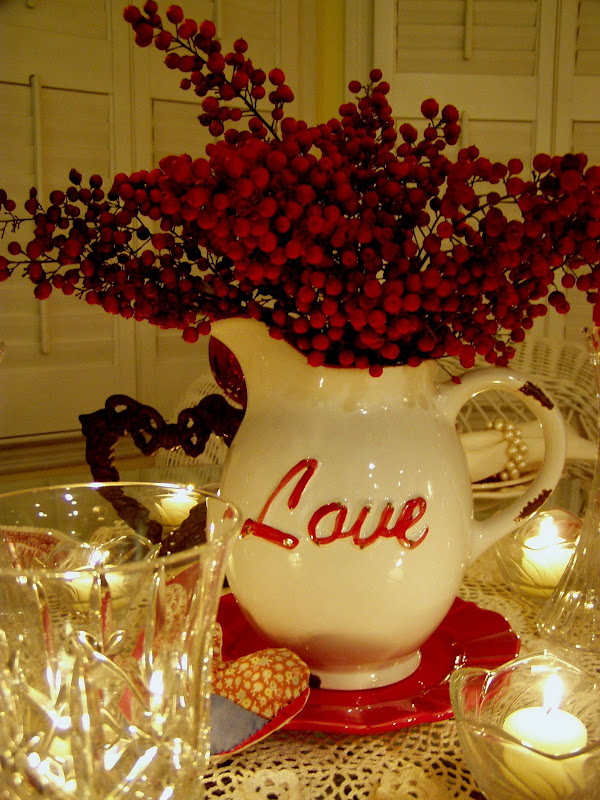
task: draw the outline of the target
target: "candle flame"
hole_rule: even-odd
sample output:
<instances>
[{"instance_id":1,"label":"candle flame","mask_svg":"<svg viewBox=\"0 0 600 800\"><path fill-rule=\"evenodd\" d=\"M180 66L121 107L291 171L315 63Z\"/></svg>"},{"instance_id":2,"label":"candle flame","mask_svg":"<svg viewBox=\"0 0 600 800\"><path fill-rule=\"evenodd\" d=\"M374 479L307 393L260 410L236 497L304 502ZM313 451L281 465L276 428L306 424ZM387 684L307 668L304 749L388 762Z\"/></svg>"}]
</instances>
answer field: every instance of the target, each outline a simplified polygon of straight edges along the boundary
<instances>
[{"instance_id":1,"label":"candle flame","mask_svg":"<svg viewBox=\"0 0 600 800\"><path fill-rule=\"evenodd\" d=\"M565 544L566 540L559 534L559 529L552 517L545 516L540 518L537 522L538 527L533 529L537 532L524 541L524 547L530 550L543 550Z\"/></svg>"},{"instance_id":2,"label":"candle flame","mask_svg":"<svg viewBox=\"0 0 600 800\"><path fill-rule=\"evenodd\" d=\"M184 502L190 500L190 494L193 490L194 486L190 484L183 488L178 489L174 492L172 496L173 500L178 501L182 501Z\"/></svg>"},{"instance_id":3,"label":"candle flame","mask_svg":"<svg viewBox=\"0 0 600 800\"><path fill-rule=\"evenodd\" d=\"M92 548L89 558L88 562L91 567L98 568L104 566L108 559L110 555L110 550L104 549Z\"/></svg>"},{"instance_id":4,"label":"candle flame","mask_svg":"<svg viewBox=\"0 0 600 800\"><path fill-rule=\"evenodd\" d=\"M543 706L546 712L549 712L554 709L559 708L564 694L564 687L559 675L553 672L548 678L544 686L543 695Z\"/></svg>"},{"instance_id":5,"label":"candle flame","mask_svg":"<svg viewBox=\"0 0 600 800\"><path fill-rule=\"evenodd\" d=\"M558 542L562 542L565 540L558 536L558 530L554 520L550 517L545 517L540 520L539 535L545 546L554 544Z\"/></svg>"}]
</instances>

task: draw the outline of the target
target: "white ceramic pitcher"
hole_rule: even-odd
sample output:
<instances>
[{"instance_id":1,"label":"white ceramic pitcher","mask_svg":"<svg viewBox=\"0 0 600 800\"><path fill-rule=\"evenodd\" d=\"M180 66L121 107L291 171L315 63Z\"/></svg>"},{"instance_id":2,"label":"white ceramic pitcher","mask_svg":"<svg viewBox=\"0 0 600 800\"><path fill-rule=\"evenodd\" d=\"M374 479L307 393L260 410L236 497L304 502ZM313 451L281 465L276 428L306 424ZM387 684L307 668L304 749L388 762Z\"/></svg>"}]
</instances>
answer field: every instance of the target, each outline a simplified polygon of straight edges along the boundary
<instances>
[{"instance_id":1,"label":"white ceramic pitcher","mask_svg":"<svg viewBox=\"0 0 600 800\"><path fill-rule=\"evenodd\" d=\"M241 540L235 545L227 573L231 588L250 623L276 645L288 647L300 655L325 688L355 689L385 685L408 677L420 663L419 648L441 622L454 601L466 567L488 547L536 511L557 484L565 461L565 431L560 413L541 389L507 369L493 368L470 371L459 385L434 381L435 363L385 368L381 377L372 378L366 370L310 366L291 345L271 338L264 324L244 318L215 323L212 334L236 354L247 385L247 409L224 468L222 492L241 508L245 521ZM547 454L538 476L522 496L484 522L475 521L467 461L456 428L457 413L470 397L489 389L506 390L519 395L542 423Z\"/></svg>"}]
</instances>

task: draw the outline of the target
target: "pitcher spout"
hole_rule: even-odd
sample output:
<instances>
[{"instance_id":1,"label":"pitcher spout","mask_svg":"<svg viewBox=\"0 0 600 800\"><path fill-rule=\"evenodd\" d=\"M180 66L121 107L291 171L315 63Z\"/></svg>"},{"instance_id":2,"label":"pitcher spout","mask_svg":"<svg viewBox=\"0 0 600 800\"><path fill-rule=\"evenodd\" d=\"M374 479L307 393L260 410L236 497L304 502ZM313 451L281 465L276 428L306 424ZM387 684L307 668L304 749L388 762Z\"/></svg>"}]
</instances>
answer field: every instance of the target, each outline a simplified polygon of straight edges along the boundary
<instances>
[{"instance_id":1,"label":"pitcher spout","mask_svg":"<svg viewBox=\"0 0 600 800\"><path fill-rule=\"evenodd\" d=\"M235 353L239 357L242 353L244 342L251 338L256 339L256 344L260 345L260 340L265 335L270 339L266 326L256 320L245 317L234 317L211 322L211 334Z\"/></svg>"},{"instance_id":2,"label":"pitcher spout","mask_svg":"<svg viewBox=\"0 0 600 800\"><path fill-rule=\"evenodd\" d=\"M257 385L264 388L264 383L274 377L310 368L302 355L291 346L270 336L267 326L263 323L253 319L240 317L216 321L211 324L211 335L229 349L236 357L248 388Z\"/></svg>"}]
</instances>

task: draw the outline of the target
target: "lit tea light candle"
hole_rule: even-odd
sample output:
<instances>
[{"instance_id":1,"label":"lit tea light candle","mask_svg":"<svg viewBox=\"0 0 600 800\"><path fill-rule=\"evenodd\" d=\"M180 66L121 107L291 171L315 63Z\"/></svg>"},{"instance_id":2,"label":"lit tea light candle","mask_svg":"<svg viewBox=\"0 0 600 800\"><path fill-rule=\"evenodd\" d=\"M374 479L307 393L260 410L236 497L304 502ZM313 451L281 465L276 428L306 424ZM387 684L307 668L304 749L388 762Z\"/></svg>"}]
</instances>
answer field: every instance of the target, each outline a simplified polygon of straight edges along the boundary
<instances>
[{"instance_id":1,"label":"lit tea light candle","mask_svg":"<svg viewBox=\"0 0 600 800\"><path fill-rule=\"evenodd\" d=\"M163 498L160 501L159 511L163 524L174 527L179 526L188 516L190 511L197 503L197 499L192 493L192 487L180 489L170 495Z\"/></svg>"},{"instance_id":2,"label":"lit tea light candle","mask_svg":"<svg viewBox=\"0 0 600 800\"><path fill-rule=\"evenodd\" d=\"M575 716L561 709L527 708L514 712L505 723L505 730L519 739L526 745L546 754L557 756L575 752L585 747L587 740L587 732L582 722Z\"/></svg>"},{"instance_id":3,"label":"lit tea light candle","mask_svg":"<svg viewBox=\"0 0 600 800\"><path fill-rule=\"evenodd\" d=\"M68 587L73 607L80 610L88 610L90 603L90 599L94 582L99 580L98 576L85 569L80 569L65 573L65 588ZM127 596L127 590L126 581L124 575L115 572L106 574L106 582L110 591L111 599L114 607L119 607Z\"/></svg>"},{"instance_id":4,"label":"lit tea light candle","mask_svg":"<svg viewBox=\"0 0 600 800\"><path fill-rule=\"evenodd\" d=\"M524 541L523 547L522 567L534 585L542 587L555 587L559 581L573 553L574 543L568 541L559 535L559 531L554 521L550 516L540 519L539 532Z\"/></svg>"},{"instance_id":5,"label":"lit tea light candle","mask_svg":"<svg viewBox=\"0 0 600 800\"><path fill-rule=\"evenodd\" d=\"M587 729L583 722L575 715L559 707L564 691L560 677L555 672L548 679L544 687L543 706L521 708L509 714L503 725L503 730L522 743L522 747L512 747L506 751L507 766L526 786L534 790L540 799L566 797L570 789L582 783L585 756L575 756L571 759L555 761L534 753L531 749L552 757L575 755L587 745Z\"/></svg>"},{"instance_id":6,"label":"lit tea light candle","mask_svg":"<svg viewBox=\"0 0 600 800\"><path fill-rule=\"evenodd\" d=\"M109 588L112 605L115 609L126 603L134 590L136 578L134 574L120 571L119 566L153 558L157 555L160 545L151 543L146 537L132 532L114 536L115 531L99 528L87 543L74 540L65 540L52 550L48 558L48 566L63 573L63 581L59 584L62 595L73 609L81 611L89 610L92 592L96 591L99 597Z\"/></svg>"}]
</instances>

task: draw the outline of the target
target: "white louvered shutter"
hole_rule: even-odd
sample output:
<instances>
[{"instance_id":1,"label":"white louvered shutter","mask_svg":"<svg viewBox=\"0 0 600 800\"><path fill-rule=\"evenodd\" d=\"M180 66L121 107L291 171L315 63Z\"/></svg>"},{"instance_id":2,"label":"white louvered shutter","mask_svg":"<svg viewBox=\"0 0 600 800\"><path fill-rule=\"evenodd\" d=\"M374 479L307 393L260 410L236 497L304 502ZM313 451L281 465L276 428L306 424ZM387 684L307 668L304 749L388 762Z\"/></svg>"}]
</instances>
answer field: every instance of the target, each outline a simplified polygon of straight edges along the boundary
<instances>
[{"instance_id":1,"label":"white louvered shutter","mask_svg":"<svg viewBox=\"0 0 600 800\"><path fill-rule=\"evenodd\" d=\"M115 131L114 116L117 105L113 91L113 59L108 34L113 24L110 8L101 0L60 0L27 4L14 0L4 0L0 5L0 183L21 207L32 184L41 187L45 203L51 189L68 186L68 171L75 166L86 176L96 172L109 177L115 165L115 154L124 149ZM33 285L15 276L0 286L0 339L6 343L6 353L0 369L0 438L36 436L79 429L78 414L100 407L110 393L135 391L135 351L132 325L55 291L50 299L41 303L33 299ZM27 230L14 236L7 232L5 237L28 241Z\"/></svg>"},{"instance_id":2,"label":"white louvered shutter","mask_svg":"<svg viewBox=\"0 0 600 800\"><path fill-rule=\"evenodd\" d=\"M153 167L164 154L186 152L201 154L208 138L195 118L199 111L197 98L178 89L181 76L165 68L155 48L139 49L132 44L131 28L122 19L124 3L117 0L1 0L0 5L0 183L20 203L32 184L42 185L45 192L68 185L68 172L74 165L86 175L99 172L108 179L117 172ZM162 332L148 325L124 321L55 292L50 300L40 304L32 298L32 285L14 277L0 287L0 339L8 346L0 371L0 444L16 437L43 437L60 432L79 430L78 414L101 407L109 394L127 393L168 413L187 385L207 366L207 339L187 346L177 332ZM302 26L310 17L299 0L189 0L183 10L196 19L214 18L226 49L241 35L249 41L254 63L265 68L282 65L290 85L297 89L301 77ZM299 90L303 101L296 103L295 113L310 118L311 97Z\"/></svg>"},{"instance_id":3,"label":"white louvered shutter","mask_svg":"<svg viewBox=\"0 0 600 800\"><path fill-rule=\"evenodd\" d=\"M496 160L518 155L528 164L535 152L548 148L550 144L552 68L555 3L551 0L375 0L374 64L384 69L384 76L392 85L390 100L396 117L414 122L418 121L420 104L425 98L435 97L441 105L452 104L460 110L463 129L460 145L477 144L484 155Z\"/></svg>"},{"instance_id":4,"label":"white louvered shutter","mask_svg":"<svg viewBox=\"0 0 600 800\"><path fill-rule=\"evenodd\" d=\"M527 165L535 153L585 152L592 163L600 163L600 0L410 0L375 0L374 64L383 68L393 87L391 100L395 115L416 123L420 101L429 96L456 105L462 113L463 130L460 145L476 144L484 155L502 160L518 155ZM583 294L573 289L568 294L572 309L565 318L550 312L539 328L541 333L580 340L580 328L592 323L591 309Z\"/></svg>"},{"instance_id":5,"label":"white louvered shutter","mask_svg":"<svg viewBox=\"0 0 600 800\"><path fill-rule=\"evenodd\" d=\"M554 153L583 152L587 154L590 164L600 164L600 0L562 0L558 28L556 99L554 119L555 141ZM571 310L567 317L549 318L549 332L581 342L581 329L592 324L592 310L584 294L574 288L568 294Z\"/></svg>"}]
</instances>

